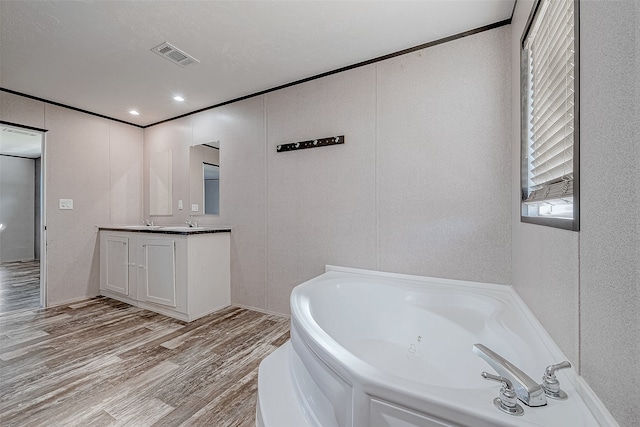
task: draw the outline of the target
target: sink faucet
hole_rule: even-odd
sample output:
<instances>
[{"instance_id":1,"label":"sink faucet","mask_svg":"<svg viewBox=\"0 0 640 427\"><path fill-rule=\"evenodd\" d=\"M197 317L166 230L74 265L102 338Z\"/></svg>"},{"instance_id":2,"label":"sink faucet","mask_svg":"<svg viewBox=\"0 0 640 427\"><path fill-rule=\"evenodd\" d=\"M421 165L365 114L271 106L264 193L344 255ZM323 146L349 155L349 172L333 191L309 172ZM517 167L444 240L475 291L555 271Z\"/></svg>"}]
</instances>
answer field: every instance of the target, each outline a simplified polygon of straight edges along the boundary
<instances>
[{"instance_id":1,"label":"sink faucet","mask_svg":"<svg viewBox=\"0 0 640 427\"><path fill-rule=\"evenodd\" d=\"M198 228L197 220L196 222L192 222L191 219L188 219L184 222L190 227Z\"/></svg>"},{"instance_id":2,"label":"sink faucet","mask_svg":"<svg viewBox=\"0 0 640 427\"><path fill-rule=\"evenodd\" d=\"M152 226L154 225L153 221L151 221L148 219L142 221L145 226Z\"/></svg>"},{"instance_id":3,"label":"sink faucet","mask_svg":"<svg viewBox=\"0 0 640 427\"><path fill-rule=\"evenodd\" d=\"M501 376L510 380L517 395L518 399L527 405L533 407L546 405L547 401L543 387L513 364L485 346L481 344L474 344L473 348L473 352L483 359Z\"/></svg>"}]
</instances>

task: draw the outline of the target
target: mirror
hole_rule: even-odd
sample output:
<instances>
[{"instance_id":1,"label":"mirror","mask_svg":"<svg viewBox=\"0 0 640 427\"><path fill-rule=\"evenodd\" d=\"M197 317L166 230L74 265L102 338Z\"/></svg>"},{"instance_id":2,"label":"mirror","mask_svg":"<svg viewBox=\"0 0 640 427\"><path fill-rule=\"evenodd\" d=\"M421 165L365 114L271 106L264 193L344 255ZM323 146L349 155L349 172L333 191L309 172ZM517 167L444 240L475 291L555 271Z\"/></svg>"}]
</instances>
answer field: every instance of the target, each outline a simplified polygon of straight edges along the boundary
<instances>
[{"instance_id":1,"label":"mirror","mask_svg":"<svg viewBox=\"0 0 640 427\"><path fill-rule=\"evenodd\" d=\"M153 153L150 158L149 179L150 211L150 215L172 215L172 154L171 150L161 152Z\"/></svg>"},{"instance_id":2,"label":"mirror","mask_svg":"<svg viewBox=\"0 0 640 427\"><path fill-rule=\"evenodd\" d=\"M219 166L207 163L203 163L204 177L204 204L205 208L204 213L207 215L219 215Z\"/></svg>"},{"instance_id":3,"label":"mirror","mask_svg":"<svg viewBox=\"0 0 640 427\"><path fill-rule=\"evenodd\" d=\"M219 141L209 143L200 145L191 146L189 153L190 181L191 215L219 215L220 209L219 202L220 186L219 187L220 170Z\"/></svg>"}]
</instances>

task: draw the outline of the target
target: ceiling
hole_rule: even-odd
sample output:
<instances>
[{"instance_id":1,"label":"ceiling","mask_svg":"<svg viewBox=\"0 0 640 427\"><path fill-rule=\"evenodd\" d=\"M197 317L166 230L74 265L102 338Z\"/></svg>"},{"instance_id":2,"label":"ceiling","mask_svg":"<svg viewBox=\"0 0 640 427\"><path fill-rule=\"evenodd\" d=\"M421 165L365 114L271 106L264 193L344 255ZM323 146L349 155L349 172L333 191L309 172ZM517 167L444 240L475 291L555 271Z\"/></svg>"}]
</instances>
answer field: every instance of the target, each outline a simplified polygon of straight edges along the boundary
<instances>
[{"instance_id":1,"label":"ceiling","mask_svg":"<svg viewBox=\"0 0 640 427\"><path fill-rule=\"evenodd\" d=\"M0 5L0 87L143 126L228 101L491 24L510 19L515 0L343 1L2 1ZM154 53L150 49L166 41L199 61L184 68ZM171 98L181 95L185 100L179 103ZM138 117L129 113L133 108L139 112Z\"/></svg>"}]
</instances>

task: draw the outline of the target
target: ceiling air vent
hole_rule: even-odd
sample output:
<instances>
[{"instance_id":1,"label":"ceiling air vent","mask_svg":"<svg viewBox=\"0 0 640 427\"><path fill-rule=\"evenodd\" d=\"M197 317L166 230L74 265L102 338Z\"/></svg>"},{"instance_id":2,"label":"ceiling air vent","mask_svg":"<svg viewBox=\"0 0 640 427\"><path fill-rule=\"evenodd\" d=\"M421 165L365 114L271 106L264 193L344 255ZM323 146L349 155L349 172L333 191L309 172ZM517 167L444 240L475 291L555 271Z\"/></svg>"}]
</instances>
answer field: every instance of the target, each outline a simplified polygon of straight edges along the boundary
<instances>
[{"instance_id":1,"label":"ceiling air vent","mask_svg":"<svg viewBox=\"0 0 640 427\"><path fill-rule=\"evenodd\" d=\"M165 42L151 49L152 51L178 65L185 67L191 64L199 62L199 61L186 53L180 50L174 46L166 42Z\"/></svg>"}]
</instances>

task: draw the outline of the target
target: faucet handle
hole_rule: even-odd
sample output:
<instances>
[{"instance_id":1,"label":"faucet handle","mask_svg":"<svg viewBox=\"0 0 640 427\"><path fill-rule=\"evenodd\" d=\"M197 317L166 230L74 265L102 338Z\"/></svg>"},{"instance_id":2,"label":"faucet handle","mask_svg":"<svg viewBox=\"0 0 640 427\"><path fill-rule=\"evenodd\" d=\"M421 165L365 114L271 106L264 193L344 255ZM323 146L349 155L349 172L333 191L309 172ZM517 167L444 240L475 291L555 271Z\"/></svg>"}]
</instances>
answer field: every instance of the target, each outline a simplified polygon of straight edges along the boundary
<instances>
[{"instance_id":1,"label":"faucet handle","mask_svg":"<svg viewBox=\"0 0 640 427\"><path fill-rule=\"evenodd\" d=\"M543 379L542 387L546 395L551 398L560 400L564 400L568 398L568 395L562 390L560 388L558 379L556 377L555 372L560 369L570 368L572 366L569 361L564 361L557 364L548 366L546 369L542 379Z\"/></svg>"},{"instance_id":2,"label":"faucet handle","mask_svg":"<svg viewBox=\"0 0 640 427\"><path fill-rule=\"evenodd\" d=\"M517 402L517 396L514 390L512 382L507 378L500 376L491 374L486 372L482 372L481 375L484 379L496 381L501 383L500 396L495 398L493 401L494 405L500 410L508 414L513 415L520 416L524 414L524 410Z\"/></svg>"}]
</instances>

